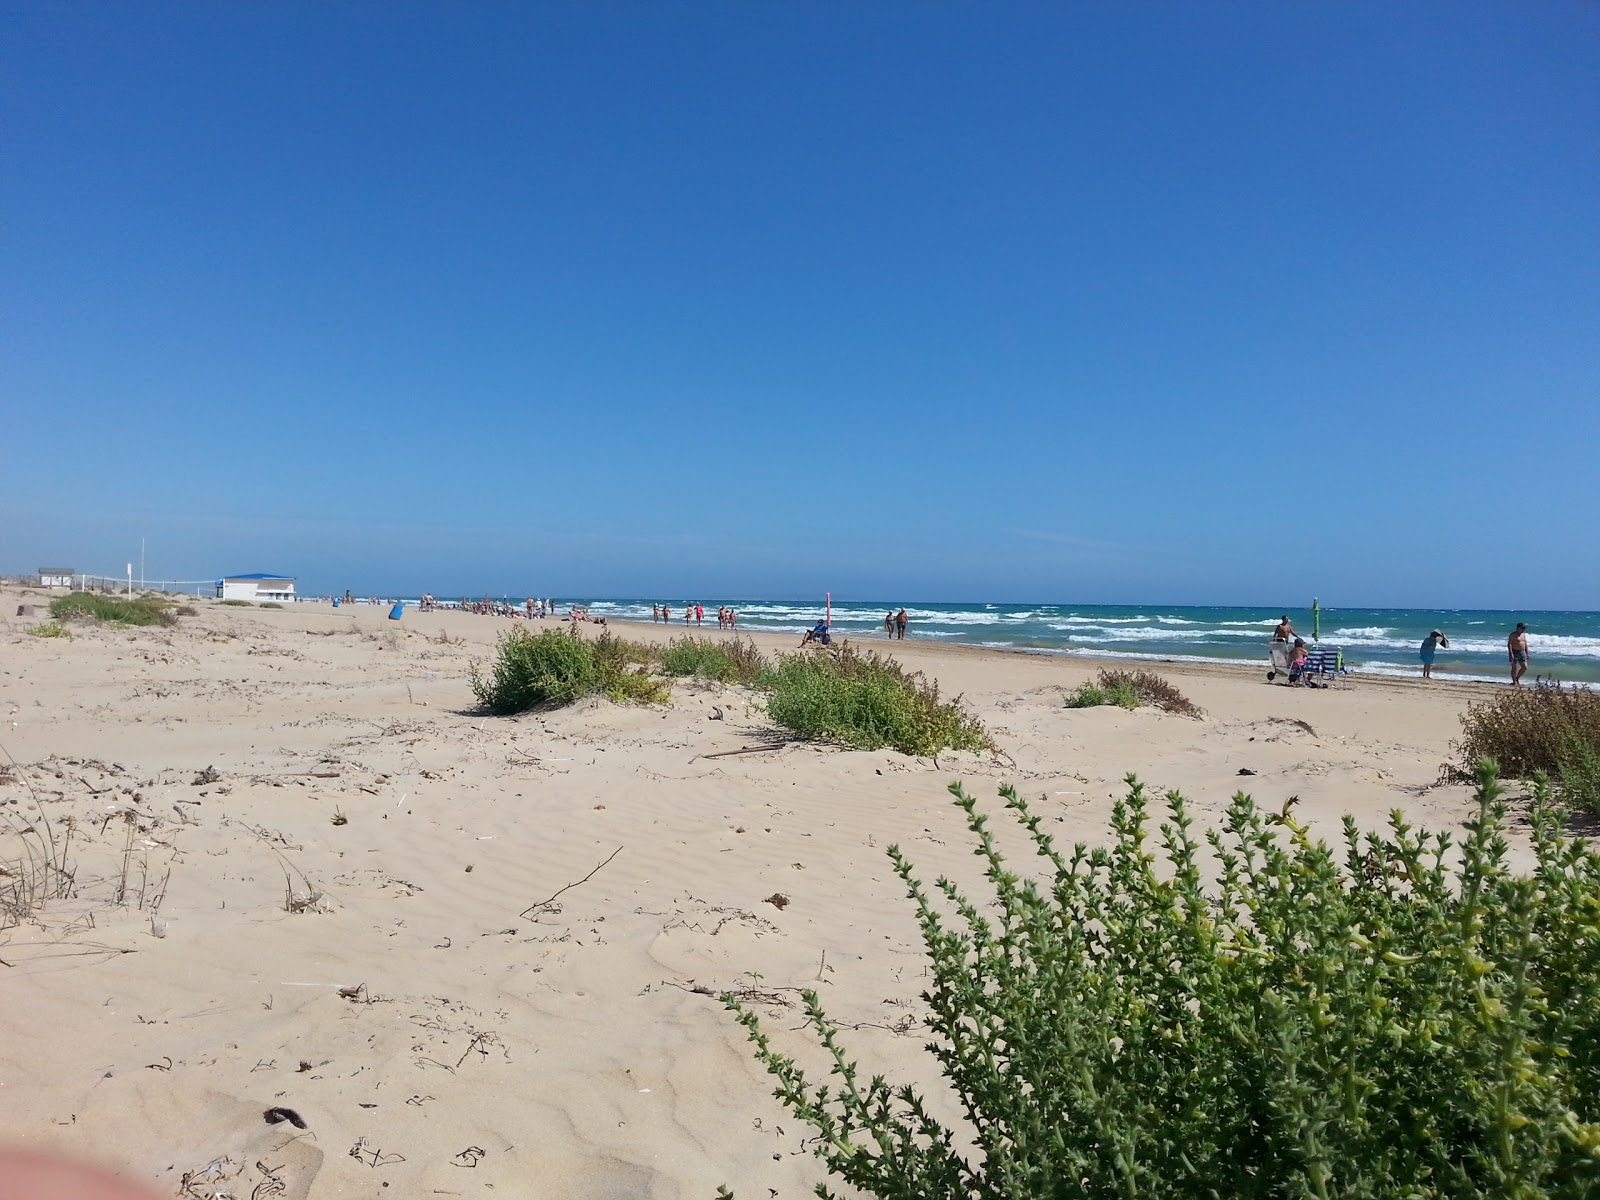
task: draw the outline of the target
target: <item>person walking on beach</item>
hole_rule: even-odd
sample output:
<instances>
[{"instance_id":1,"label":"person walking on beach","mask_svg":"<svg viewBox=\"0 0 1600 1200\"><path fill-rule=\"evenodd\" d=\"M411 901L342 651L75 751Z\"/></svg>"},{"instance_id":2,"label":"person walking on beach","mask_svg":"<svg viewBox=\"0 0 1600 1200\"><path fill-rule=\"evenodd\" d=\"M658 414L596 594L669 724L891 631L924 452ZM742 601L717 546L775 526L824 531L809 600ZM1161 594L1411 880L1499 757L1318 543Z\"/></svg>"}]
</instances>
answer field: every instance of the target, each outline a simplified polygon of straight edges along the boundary
<instances>
[{"instance_id":1,"label":"person walking on beach","mask_svg":"<svg viewBox=\"0 0 1600 1200\"><path fill-rule=\"evenodd\" d=\"M1528 644L1526 623L1519 622L1508 639L1508 657L1511 667L1511 686L1519 686L1521 678L1528 669Z\"/></svg>"},{"instance_id":2,"label":"person walking on beach","mask_svg":"<svg viewBox=\"0 0 1600 1200\"><path fill-rule=\"evenodd\" d=\"M697 627L701 626L703 622L703 606L697 602L694 607L695 611L695 623Z\"/></svg>"},{"instance_id":3,"label":"person walking on beach","mask_svg":"<svg viewBox=\"0 0 1600 1200\"><path fill-rule=\"evenodd\" d=\"M1436 651L1440 647L1449 648L1449 642L1447 637L1441 630L1432 630L1419 649L1422 665L1422 678L1430 679Z\"/></svg>"},{"instance_id":4,"label":"person walking on beach","mask_svg":"<svg viewBox=\"0 0 1600 1200\"><path fill-rule=\"evenodd\" d=\"M908 623L908 618L907 611L902 607L895 615L894 621L897 639L902 640L904 639Z\"/></svg>"},{"instance_id":5,"label":"person walking on beach","mask_svg":"<svg viewBox=\"0 0 1600 1200\"><path fill-rule=\"evenodd\" d=\"M895 615L893 609L886 613L884 628L886 637L893 638L895 631Z\"/></svg>"}]
</instances>

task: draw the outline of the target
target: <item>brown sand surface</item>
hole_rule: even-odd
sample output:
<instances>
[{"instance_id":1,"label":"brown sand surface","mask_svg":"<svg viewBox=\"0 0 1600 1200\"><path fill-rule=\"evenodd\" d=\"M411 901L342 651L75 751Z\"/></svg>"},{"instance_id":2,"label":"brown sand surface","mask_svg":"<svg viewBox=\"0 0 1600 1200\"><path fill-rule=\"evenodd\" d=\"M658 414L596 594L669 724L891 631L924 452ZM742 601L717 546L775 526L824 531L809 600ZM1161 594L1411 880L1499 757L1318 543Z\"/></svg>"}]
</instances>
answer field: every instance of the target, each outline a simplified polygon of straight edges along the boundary
<instances>
[{"instance_id":1,"label":"brown sand surface","mask_svg":"<svg viewBox=\"0 0 1600 1200\"><path fill-rule=\"evenodd\" d=\"M924 967L910 907L884 853L898 842L924 873L973 880L972 846L944 785L959 778L981 799L1014 782L1061 840L1101 841L1125 772L1185 794L1203 819L1215 819L1239 786L1275 808L1292 795L1317 831L1336 837L1343 811L1374 827L1395 806L1429 826L1457 825L1470 811L1465 787L1435 785L1473 686L1370 679L1324 693L1265 685L1262 672L1186 665L1159 668L1208 712L1204 720L1112 709L1066 710L1062 696L1106 664L906 640L892 652L955 693L991 728L1001 752L922 759L801 744L713 759L717 752L783 741L743 690L678 681L668 707L624 708L600 700L509 719L477 712L466 679L510 621L467 614L303 605L276 611L201 603L173 629L75 626L72 640L28 636L41 617L11 615L48 597L9 590L0 599L0 856L15 868L16 829L45 820L75 873L70 889L0 935L0 1139L102 1161L160 1196L706 1198L724 1181L745 1198L806 1196L822 1172L715 992L744 988L785 1051L818 1061L800 1027L797 989L815 987L869 1069L938 1088L916 1024ZM659 641L684 629L614 624L614 632ZM293 1108L308 1128L263 1120L271 1107ZM1023 840L996 824L1021 865ZM766 649L790 648L794 639L757 635Z\"/></svg>"}]
</instances>

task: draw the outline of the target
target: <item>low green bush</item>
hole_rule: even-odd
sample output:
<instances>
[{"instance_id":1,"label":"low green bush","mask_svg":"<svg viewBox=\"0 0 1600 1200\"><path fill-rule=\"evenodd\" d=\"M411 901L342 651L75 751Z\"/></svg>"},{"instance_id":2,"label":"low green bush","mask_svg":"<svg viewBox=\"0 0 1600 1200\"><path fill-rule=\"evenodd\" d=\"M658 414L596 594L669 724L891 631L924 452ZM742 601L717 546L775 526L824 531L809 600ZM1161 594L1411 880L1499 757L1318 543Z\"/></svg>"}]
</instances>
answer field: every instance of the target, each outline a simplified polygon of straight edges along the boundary
<instances>
[{"instance_id":1,"label":"low green bush","mask_svg":"<svg viewBox=\"0 0 1600 1200\"><path fill-rule=\"evenodd\" d=\"M723 995L778 1085L775 1095L816 1133L815 1150L831 1174L864 1195L901 1200L1048 1197L1185 1200L1579 1200L1600 1195L1600 854L1566 836L1548 785L1538 780L1528 818L1537 866L1532 876L1515 875L1507 861L1506 810L1493 763L1478 768L1475 812L1462 841L1412 828L1397 811L1386 834L1361 834L1347 816L1342 859L1284 811L1264 814L1242 793L1229 806L1223 831L1205 834L1218 866L1208 885L1187 804L1173 792L1152 854L1148 795L1135 779L1113 812L1110 848L1061 851L1011 787L1000 792L1032 840L1043 879L1022 878L1007 865L973 800L954 784L993 896L972 901L944 877L930 891L896 847L888 853L917 910L928 963L929 1046L966 1119L953 1128L934 1116L917 1089L863 1076L813 991L803 1001L831 1080L819 1085L772 1043L756 1015L733 994Z\"/></svg>"},{"instance_id":2,"label":"low green bush","mask_svg":"<svg viewBox=\"0 0 1600 1200\"><path fill-rule=\"evenodd\" d=\"M1072 693L1066 697L1065 706L1069 708L1087 708L1105 706L1115 706L1131 710L1139 707L1139 697L1132 685L1122 680L1108 686L1102 683L1085 681Z\"/></svg>"},{"instance_id":3,"label":"low green bush","mask_svg":"<svg viewBox=\"0 0 1600 1200\"><path fill-rule=\"evenodd\" d=\"M239 607L253 607L252 603L248 601L237 599L224 599L219 602L221 605Z\"/></svg>"},{"instance_id":4,"label":"low green bush","mask_svg":"<svg viewBox=\"0 0 1600 1200\"><path fill-rule=\"evenodd\" d=\"M177 618L170 603L155 597L128 598L85 592L78 592L52 600L50 607L51 615L59 620L91 620L137 626L163 625L168 626L176 624Z\"/></svg>"},{"instance_id":5,"label":"low green bush","mask_svg":"<svg viewBox=\"0 0 1600 1200\"><path fill-rule=\"evenodd\" d=\"M267 609L281 609L285 606L279 602L266 601L258 603L260 608Z\"/></svg>"},{"instance_id":6,"label":"low green bush","mask_svg":"<svg viewBox=\"0 0 1600 1200\"><path fill-rule=\"evenodd\" d=\"M667 674L677 676L690 676L727 683L757 685L769 667L767 661L753 642L739 637L720 640L684 636L671 640L660 652L660 665Z\"/></svg>"},{"instance_id":7,"label":"low green bush","mask_svg":"<svg viewBox=\"0 0 1600 1200\"><path fill-rule=\"evenodd\" d=\"M547 629L536 635L520 629L501 636L490 672L486 678L473 663L468 680L476 697L492 714L513 715L540 705L563 706L589 695L604 693L617 702L663 703L669 695L665 682L629 665L642 648L607 634L590 641L563 629Z\"/></svg>"},{"instance_id":8,"label":"low green bush","mask_svg":"<svg viewBox=\"0 0 1600 1200\"><path fill-rule=\"evenodd\" d=\"M38 625L28 628L26 632L31 636L43 638L71 638L72 634L66 627L59 625Z\"/></svg>"},{"instance_id":9,"label":"low green bush","mask_svg":"<svg viewBox=\"0 0 1600 1200\"><path fill-rule=\"evenodd\" d=\"M1156 707L1163 711L1198 718L1205 714L1165 678L1151 671L1103 669L1099 673L1096 681L1083 683L1065 700L1068 708L1085 708L1106 705L1115 705L1130 710L1146 705Z\"/></svg>"},{"instance_id":10,"label":"low green bush","mask_svg":"<svg viewBox=\"0 0 1600 1200\"><path fill-rule=\"evenodd\" d=\"M761 679L768 692L767 713L772 720L802 737L830 741L860 749L888 747L913 755L934 754L943 749L988 750L993 744L980 722L962 709L958 701L941 701L938 684L877 653L860 654L846 642L830 649L785 655Z\"/></svg>"},{"instance_id":11,"label":"low green bush","mask_svg":"<svg viewBox=\"0 0 1600 1200\"><path fill-rule=\"evenodd\" d=\"M1487 700L1471 703L1461 717L1464 735L1453 744L1462 765L1446 769L1445 774L1456 779L1468 777L1472 764L1485 757L1494 758L1508 775L1526 779L1541 771L1558 780L1566 804L1600 814L1600 690L1564 687L1557 683L1541 684L1498 690Z\"/></svg>"}]
</instances>

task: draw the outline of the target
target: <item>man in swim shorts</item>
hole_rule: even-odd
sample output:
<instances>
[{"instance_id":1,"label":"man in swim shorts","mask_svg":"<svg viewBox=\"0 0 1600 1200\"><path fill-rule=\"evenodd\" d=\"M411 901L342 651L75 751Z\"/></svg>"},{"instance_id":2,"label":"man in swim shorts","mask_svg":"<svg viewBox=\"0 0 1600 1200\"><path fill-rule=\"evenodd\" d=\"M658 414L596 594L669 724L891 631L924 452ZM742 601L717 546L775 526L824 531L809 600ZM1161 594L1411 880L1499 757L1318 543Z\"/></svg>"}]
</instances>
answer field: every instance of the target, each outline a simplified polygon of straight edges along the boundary
<instances>
[{"instance_id":1,"label":"man in swim shorts","mask_svg":"<svg viewBox=\"0 0 1600 1200\"><path fill-rule=\"evenodd\" d=\"M1519 622L1508 640L1508 657L1511 667L1511 682L1513 686L1518 686L1521 678L1528 668L1528 643L1525 623Z\"/></svg>"}]
</instances>

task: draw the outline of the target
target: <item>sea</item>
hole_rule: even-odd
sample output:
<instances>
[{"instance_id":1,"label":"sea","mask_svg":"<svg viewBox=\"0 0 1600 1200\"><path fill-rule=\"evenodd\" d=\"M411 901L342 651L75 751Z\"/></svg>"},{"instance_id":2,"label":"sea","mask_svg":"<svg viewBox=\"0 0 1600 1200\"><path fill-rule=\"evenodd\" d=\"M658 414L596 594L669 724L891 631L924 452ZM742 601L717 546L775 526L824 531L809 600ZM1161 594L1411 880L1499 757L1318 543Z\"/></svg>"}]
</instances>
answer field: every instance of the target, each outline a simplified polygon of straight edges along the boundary
<instances>
[{"instance_id":1,"label":"sea","mask_svg":"<svg viewBox=\"0 0 1600 1200\"><path fill-rule=\"evenodd\" d=\"M1152 661L1237 663L1267 668L1269 639L1284 610L1278 608L967 603L902 604L883 601L835 601L831 609L834 636L882 640L885 614L905 606L909 618L908 637L1034 653ZM1600 612L1322 608L1319 639L1313 641L1313 618L1310 609L1287 610L1293 627L1309 643L1341 647L1347 667L1358 674L1420 676L1419 646L1432 629L1444 631L1451 644L1436 655L1435 676L1502 683L1508 680L1506 640L1518 621L1527 622L1530 651L1529 676L1600 687ZM799 635L826 614L823 601L756 600L733 603L740 628ZM587 604L592 615L650 622L652 600L560 598L562 612L571 603ZM705 627L715 634L716 597L705 601ZM671 599L677 627L683 626L684 599Z\"/></svg>"}]
</instances>

